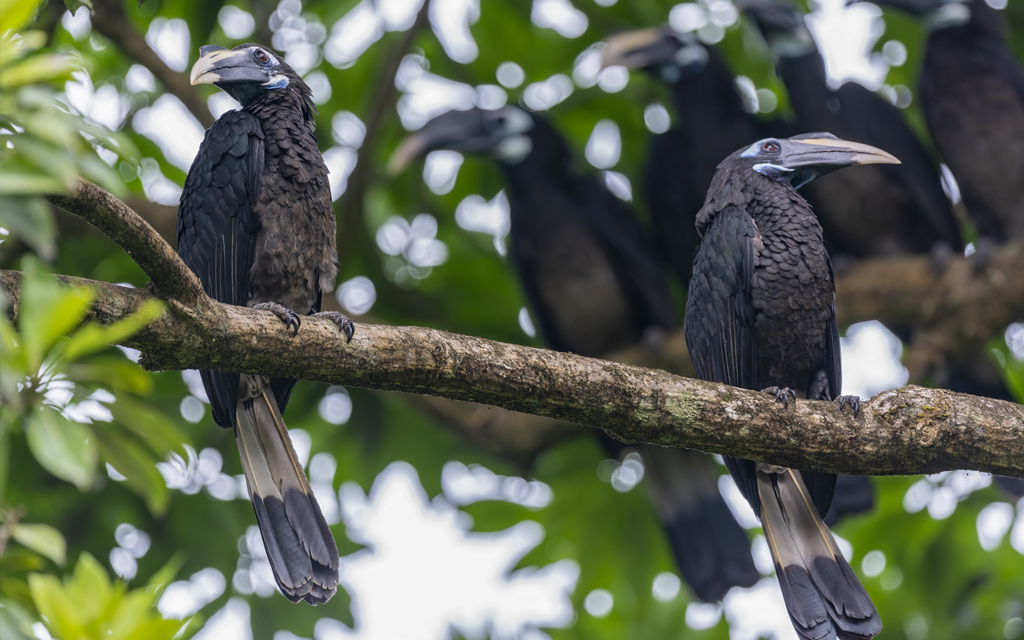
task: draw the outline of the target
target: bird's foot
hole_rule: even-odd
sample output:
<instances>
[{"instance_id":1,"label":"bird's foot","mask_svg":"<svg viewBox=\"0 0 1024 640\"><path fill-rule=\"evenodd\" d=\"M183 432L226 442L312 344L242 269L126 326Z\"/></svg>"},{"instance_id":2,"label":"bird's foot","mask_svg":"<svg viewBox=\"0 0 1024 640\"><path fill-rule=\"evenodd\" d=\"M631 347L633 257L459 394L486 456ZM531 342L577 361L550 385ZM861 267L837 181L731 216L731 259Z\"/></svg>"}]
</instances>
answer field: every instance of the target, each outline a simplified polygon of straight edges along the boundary
<instances>
[{"instance_id":1,"label":"bird's foot","mask_svg":"<svg viewBox=\"0 0 1024 640\"><path fill-rule=\"evenodd\" d=\"M951 259L955 254L951 245L946 242L938 242L934 244L929 252L929 265L935 275L939 275L944 272Z\"/></svg>"},{"instance_id":2,"label":"bird's foot","mask_svg":"<svg viewBox=\"0 0 1024 640\"><path fill-rule=\"evenodd\" d=\"M853 395L842 395L837 397L834 401L839 403L840 411L848 404L852 409L855 417L858 415L860 407L861 399L859 396Z\"/></svg>"},{"instance_id":3,"label":"bird's foot","mask_svg":"<svg viewBox=\"0 0 1024 640\"><path fill-rule=\"evenodd\" d=\"M293 310L274 302L264 302L253 305L253 309L269 311L277 315L290 331L294 337L297 333L301 324L300 316Z\"/></svg>"},{"instance_id":4,"label":"bird's foot","mask_svg":"<svg viewBox=\"0 0 1024 640\"><path fill-rule=\"evenodd\" d=\"M353 321L342 313L335 311L323 311L313 314L313 317L323 318L329 320L336 324L340 330L344 333L347 339L346 342L351 342L355 330L355 326Z\"/></svg>"},{"instance_id":5,"label":"bird's foot","mask_svg":"<svg viewBox=\"0 0 1024 640\"><path fill-rule=\"evenodd\" d=\"M975 274L980 274L986 271L991 265L997 244L995 241L987 237L979 237L975 243L975 251L971 256Z\"/></svg>"},{"instance_id":6,"label":"bird's foot","mask_svg":"<svg viewBox=\"0 0 1024 640\"><path fill-rule=\"evenodd\" d=\"M782 402L787 409L791 397L795 403L796 397L795 391L787 387L781 387L773 386L762 390L762 392L772 394L775 398L776 402Z\"/></svg>"}]
</instances>

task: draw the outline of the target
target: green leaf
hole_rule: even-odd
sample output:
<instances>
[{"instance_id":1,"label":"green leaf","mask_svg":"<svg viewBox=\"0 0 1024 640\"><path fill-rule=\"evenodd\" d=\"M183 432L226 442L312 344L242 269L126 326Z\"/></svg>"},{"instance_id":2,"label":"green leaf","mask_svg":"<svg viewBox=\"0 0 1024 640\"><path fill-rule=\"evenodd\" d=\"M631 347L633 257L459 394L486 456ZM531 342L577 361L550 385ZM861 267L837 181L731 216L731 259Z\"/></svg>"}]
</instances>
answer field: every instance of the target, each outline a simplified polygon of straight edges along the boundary
<instances>
[{"instance_id":1,"label":"green leaf","mask_svg":"<svg viewBox=\"0 0 1024 640\"><path fill-rule=\"evenodd\" d=\"M49 525L40 523L18 523L12 529L12 537L23 545L52 560L57 564L63 566L66 560L66 551L67 545L64 537L59 530Z\"/></svg>"},{"instance_id":2,"label":"green leaf","mask_svg":"<svg viewBox=\"0 0 1024 640\"><path fill-rule=\"evenodd\" d=\"M126 318L105 327L93 322L88 323L75 333L63 349L62 354L66 360L74 360L112 344L116 344L135 334L149 323L162 315L164 308L163 302L158 300L149 300L141 306L137 312Z\"/></svg>"},{"instance_id":3,"label":"green leaf","mask_svg":"<svg viewBox=\"0 0 1024 640\"><path fill-rule=\"evenodd\" d=\"M7 598L0 600L0 638L7 640L33 640L35 636L30 627L37 621L19 604Z\"/></svg>"},{"instance_id":4,"label":"green leaf","mask_svg":"<svg viewBox=\"0 0 1024 640\"><path fill-rule=\"evenodd\" d=\"M63 180L40 173L14 170L9 168L0 174L0 195L9 196L23 196L59 193L65 190L66 184Z\"/></svg>"},{"instance_id":5,"label":"green leaf","mask_svg":"<svg viewBox=\"0 0 1024 640\"><path fill-rule=\"evenodd\" d=\"M109 601L116 596L109 577L103 566L89 553L83 552L80 557L72 577L66 584L66 591L73 602L81 619L85 621L92 621L97 619L109 605Z\"/></svg>"},{"instance_id":6,"label":"green leaf","mask_svg":"<svg viewBox=\"0 0 1024 640\"><path fill-rule=\"evenodd\" d=\"M18 317L20 331L27 353L27 363L29 376L37 373L47 353L59 339L81 322L95 294L88 289L63 290L49 275L36 258L28 256L22 261L25 274L22 284L21 304Z\"/></svg>"},{"instance_id":7,"label":"green leaf","mask_svg":"<svg viewBox=\"0 0 1024 640\"><path fill-rule=\"evenodd\" d=\"M56 236L56 225L52 212L45 202L37 198L7 197L2 199L3 215L3 224L13 235L22 239L44 260L52 260L56 254L55 240Z\"/></svg>"},{"instance_id":8,"label":"green leaf","mask_svg":"<svg viewBox=\"0 0 1024 640\"><path fill-rule=\"evenodd\" d=\"M157 516L163 515L168 505L170 493L162 476L155 465L159 460L154 455L138 444L135 438L111 423L97 424L91 429L98 441L102 458L127 478L126 483L130 488L144 498L150 511Z\"/></svg>"},{"instance_id":9,"label":"green leaf","mask_svg":"<svg viewBox=\"0 0 1024 640\"><path fill-rule=\"evenodd\" d=\"M183 445L191 444L189 437L177 424L156 408L135 398L123 395L109 407L116 423L131 431L138 437L148 444L155 455L163 459L171 451L183 452Z\"/></svg>"},{"instance_id":10,"label":"green leaf","mask_svg":"<svg viewBox=\"0 0 1024 640\"><path fill-rule=\"evenodd\" d=\"M17 31L23 26L35 12L43 0L0 0L0 34L4 34L9 31Z\"/></svg>"},{"instance_id":11,"label":"green leaf","mask_svg":"<svg viewBox=\"0 0 1024 640\"><path fill-rule=\"evenodd\" d=\"M54 409L44 406L35 410L30 414L26 428L28 445L34 456L44 468L54 475L75 485L84 490L91 485L95 471L98 457L96 443L92 433L87 427L67 419Z\"/></svg>"},{"instance_id":12,"label":"green leaf","mask_svg":"<svg viewBox=\"0 0 1024 640\"><path fill-rule=\"evenodd\" d=\"M28 576L28 583L33 602L40 615L47 620L46 625L47 629L58 638L77 638L82 627L76 606L56 576L35 573Z\"/></svg>"},{"instance_id":13,"label":"green leaf","mask_svg":"<svg viewBox=\"0 0 1024 640\"><path fill-rule=\"evenodd\" d=\"M87 384L92 383L114 391L123 391L138 395L145 395L151 392L153 385L152 377L137 364L127 359L122 355L105 355L92 358L86 363L77 363L69 365L64 369L68 379L78 383Z\"/></svg>"},{"instance_id":14,"label":"green leaf","mask_svg":"<svg viewBox=\"0 0 1024 640\"><path fill-rule=\"evenodd\" d=\"M66 56L58 53L33 55L21 62L9 66L0 73L0 89L11 90L23 85L40 82L50 82L58 80L70 80L73 68Z\"/></svg>"}]
</instances>

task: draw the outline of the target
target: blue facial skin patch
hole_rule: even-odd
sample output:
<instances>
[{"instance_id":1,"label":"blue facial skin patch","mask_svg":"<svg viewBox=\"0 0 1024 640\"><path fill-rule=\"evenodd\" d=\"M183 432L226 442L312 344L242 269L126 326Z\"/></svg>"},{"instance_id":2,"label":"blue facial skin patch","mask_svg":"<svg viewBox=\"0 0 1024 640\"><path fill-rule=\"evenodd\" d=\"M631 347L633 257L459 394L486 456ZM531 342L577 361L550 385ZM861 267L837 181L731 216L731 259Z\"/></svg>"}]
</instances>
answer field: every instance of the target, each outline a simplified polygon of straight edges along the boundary
<instances>
[{"instance_id":1,"label":"blue facial skin patch","mask_svg":"<svg viewBox=\"0 0 1024 640\"><path fill-rule=\"evenodd\" d=\"M794 171L793 169L782 166L769 163L762 163L753 165L753 170L774 179L778 178L783 173L788 173Z\"/></svg>"},{"instance_id":2,"label":"blue facial skin patch","mask_svg":"<svg viewBox=\"0 0 1024 640\"><path fill-rule=\"evenodd\" d=\"M281 75L271 77L273 78L263 85L268 89L280 89L288 86L289 82L288 77ZM272 80L273 84L269 84Z\"/></svg>"}]
</instances>

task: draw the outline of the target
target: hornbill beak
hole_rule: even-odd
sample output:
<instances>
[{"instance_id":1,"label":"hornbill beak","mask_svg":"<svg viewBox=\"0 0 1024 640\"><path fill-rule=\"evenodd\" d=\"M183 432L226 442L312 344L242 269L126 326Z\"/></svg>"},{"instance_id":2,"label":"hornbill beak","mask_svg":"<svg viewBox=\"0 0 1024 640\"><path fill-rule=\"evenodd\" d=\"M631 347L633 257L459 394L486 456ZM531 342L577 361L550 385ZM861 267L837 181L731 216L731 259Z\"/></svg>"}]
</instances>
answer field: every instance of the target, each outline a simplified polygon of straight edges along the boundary
<instances>
[{"instance_id":1,"label":"hornbill beak","mask_svg":"<svg viewBox=\"0 0 1024 640\"><path fill-rule=\"evenodd\" d=\"M463 152L483 152L493 146L494 142L484 129L481 115L477 108L466 111L450 111L434 118L428 122L418 131L408 136L400 143L391 156L387 165L387 173L393 177L406 168L409 164L433 151L444 149Z\"/></svg>"},{"instance_id":2,"label":"hornbill beak","mask_svg":"<svg viewBox=\"0 0 1024 640\"><path fill-rule=\"evenodd\" d=\"M256 82L263 83L267 81L267 74L265 70L256 64L248 50L240 50L228 49L213 45L205 45L200 48L200 57L191 70L190 81L191 85L204 84L226 84L242 82Z\"/></svg>"},{"instance_id":3,"label":"hornbill beak","mask_svg":"<svg viewBox=\"0 0 1024 640\"><path fill-rule=\"evenodd\" d=\"M620 65L632 69L641 69L663 61L669 58L680 48L680 44L669 27L664 26L638 30L626 31L614 34L606 39L601 68Z\"/></svg>"},{"instance_id":4,"label":"hornbill beak","mask_svg":"<svg viewBox=\"0 0 1024 640\"><path fill-rule=\"evenodd\" d=\"M865 144L838 139L829 133L813 133L792 137L783 141L782 153L779 159L781 165L787 169L794 170L805 167L815 169L822 174L832 170L847 166L869 164L902 164L896 157L880 149Z\"/></svg>"}]
</instances>

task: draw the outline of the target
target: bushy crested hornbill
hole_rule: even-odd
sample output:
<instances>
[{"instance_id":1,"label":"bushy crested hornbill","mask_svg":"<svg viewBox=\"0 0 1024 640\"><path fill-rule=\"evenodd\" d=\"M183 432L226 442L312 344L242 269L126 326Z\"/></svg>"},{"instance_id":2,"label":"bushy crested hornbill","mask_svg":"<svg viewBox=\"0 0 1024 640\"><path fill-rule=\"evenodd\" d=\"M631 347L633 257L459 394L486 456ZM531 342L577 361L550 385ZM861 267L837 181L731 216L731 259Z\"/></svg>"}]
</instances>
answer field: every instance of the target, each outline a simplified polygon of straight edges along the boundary
<instances>
[{"instance_id":1,"label":"bushy crested hornbill","mask_svg":"<svg viewBox=\"0 0 1024 640\"><path fill-rule=\"evenodd\" d=\"M825 173L848 165L899 162L891 155L868 145L844 141L824 132L782 139L766 138L730 154L720 165L696 222L701 238L690 281L684 329L694 367L700 378L750 389L763 389L788 405L790 396L833 401L859 408L859 398L841 395L841 365L832 270L820 227L809 204L795 189ZM799 471L764 463L727 457L727 466L762 523L791 620L800 637L808 638L869 639L882 629L874 606L822 521L832 501L836 475Z\"/></svg>"},{"instance_id":2,"label":"bushy crested hornbill","mask_svg":"<svg viewBox=\"0 0 1024 640\"><path fill-rule=\"evenodd\" d=\"M736 5L755 21L776 59L776 70L786 87L796 118L796 127L802 131L828 131L842 138L886 148L900 158L903 164L870 167L856 172L842 172L807 187L808 199L814 204L831 253L859 257L930 252L936 245L962 252L963 244L950 202L942 188L940 175L931 157L895 106L856 82L848 82L835 90L829 89L823 60L801 15L793 6L782 0L740 0Z\"/></svg>"},{"instance_id":3,"label":"bushy crested hornbill","mask_svg":"<svg viewBox=\"0 0 1024 640\"><path fill-rule=\"evenodd\" d=\"M695 221L719 163L735 149L763 137L789 135L787 124L777 120L764 123L745 111L730 69L715 48L702 45L690 34L679 34L668 26L620 33L606 39L604 64L644 70L671 87L677 122L668 132L652 136L645 176L645 195L660 249L684 285L689 282L695 252L699 242ZM874 503L874 492L869 480L863 477L841 476L837 490L838 497L826 520L833 525L845 516L872 510Z\"/></svg>"},{"instance_id":4,"label":"bushy crested hornbill","mask_svg":"<svg viewBox=\"0 0 1024 640\"><path fill-rule=\"evenodd\" d=\"M335 221L326 168L313 134L315 109L309 88L283 60L266 48L252 43L229 49L204 45L191 73L191 84L214 84L239 101L243 108L223 114L207 132L188 174L180 201L177 230L179 254L201 281L208 296L225 303L268 310L276 314L295 335L300 327L300 315L319 315L334 321L350 340L355 326L339 312L319 312L322 294L333 289L336 274ZM205 370L200 372L217 425L233 429L256 518L278 586L290 602L324 603L335 594L339 578L337 547L292 447L282 415L296 380Z\"/></svg>"},{"instance_id":5,"label":"bushy crested hornbill","mask_svg":"<svg viewBox=\"0 0 1024 640\"><path fill-rule=\"evenodd\" d=\"M964 202L981 237L996 241L1024 237L1024 148L1024 68L1007 43L1003 17L984 0L871 0L877 4L890 6L920 17L933 29L928 38L919 79L919 96L931 136L957 181Z\"/></svg>"},{"instance_id":6,"label":"bushy crested hornbill","mask_svg":"<svg viewBox=\"0 0 1024 640\"><path fill-rule=\"evenodd\" d=\"M682 282L688 283L694 254L699 240L693 223L720 160L736 148L753 140L781 133L744 111L742 99L736 90L732 74L717 50L699 43L691 34L678 34L668 26L620 33L607 38L603 65L618 65L644 70L671 87L676 122L670 131L652 136L644 178L644 194L657 235L658 247Z\"/></svg>"},{"instance_id":7,"label":"bushy crested hornbill","mask_svg":"<svg viewBox=\"0 0 1024 640\"><path fill-rule=\"evenodd\" d=\"M545 119L512 105L493 111L475 109L449 112L434 119L404 141L392 158L393 170L432 150L445 149L486 155L498 161L506 179L510 208L510 255L543 339L550 348L598 357L643 340L648 335L669 330L674 322L672 302L665 280L629 208L610 193L597 178L574 172L571 153L565 141ZM654 503L683 576L701 600L718 600L734 585L751 586L760 578L750 554L750 543L720 495L713 465L706 455L681 449L644 446L638 448L646 467ZM605 437L613 455L623 447Z\"/></svg>"}]
</instances>

